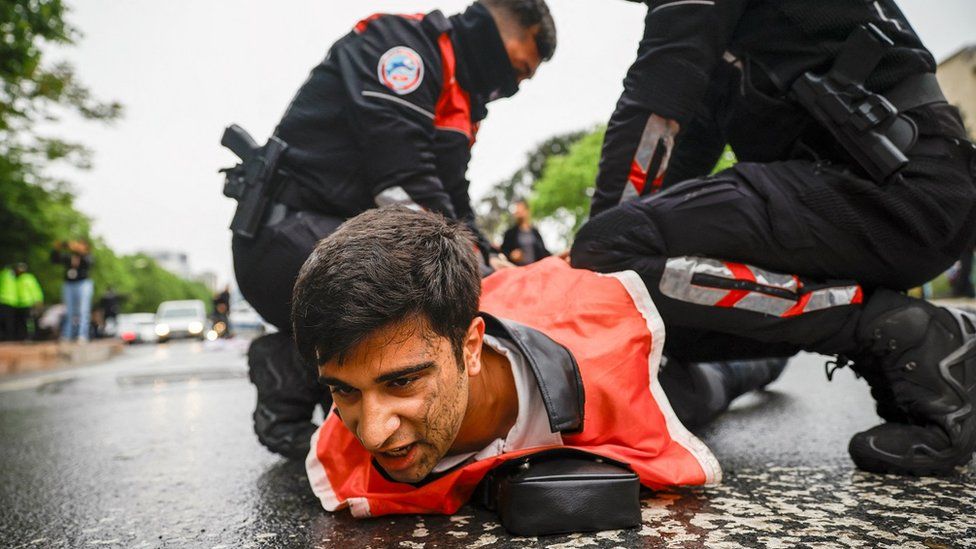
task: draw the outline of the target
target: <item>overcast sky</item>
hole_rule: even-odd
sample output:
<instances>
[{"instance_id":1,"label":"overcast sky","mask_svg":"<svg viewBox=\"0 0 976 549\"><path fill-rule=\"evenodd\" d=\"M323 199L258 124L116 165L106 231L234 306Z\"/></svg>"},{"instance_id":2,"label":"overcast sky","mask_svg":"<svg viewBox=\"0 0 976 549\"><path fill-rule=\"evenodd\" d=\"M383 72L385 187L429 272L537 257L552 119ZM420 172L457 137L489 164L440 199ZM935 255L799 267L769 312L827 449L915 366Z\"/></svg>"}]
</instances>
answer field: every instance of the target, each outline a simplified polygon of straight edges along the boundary
<instances>
[{"instance_id":1,"label":"overcast sky","mask_svg":"<svg viewBox=\"0 0 976 549\"><path fill-rule=\"evenodd\" d=\"M470 1L386 0L382 1L294 0L275 2L252 0L72 0L69 20L84 34L75 47L53 51L47 60L68 59L74 63L80 76L99 98L122 101L126 118L109 127L69 120L55 128L59 135L86 143L95 151L93 171L61 173L76 185L79 208L95 219L95 231L119 252L161 248L188 252L192 269L216 271L224 283L233 276L228 225L235 203L221 195L222 179L216 170L234 163L233 155L218 145L223 127L237 121L262 143L273 129L296 90L332 43L361 18L373 12L411 13L441 9L448 14L463 10ZM489 116L481 126L469 171L474 199L519 167L531 146L554 134L605 123L621 90L621 79L634 56L642 28L644 7L619 0L548 0L560 34L556 54L515 97L491 104ZM976 0L902 0L899 4L937 60L976 40Z\"/></svg>"}]
</instances>

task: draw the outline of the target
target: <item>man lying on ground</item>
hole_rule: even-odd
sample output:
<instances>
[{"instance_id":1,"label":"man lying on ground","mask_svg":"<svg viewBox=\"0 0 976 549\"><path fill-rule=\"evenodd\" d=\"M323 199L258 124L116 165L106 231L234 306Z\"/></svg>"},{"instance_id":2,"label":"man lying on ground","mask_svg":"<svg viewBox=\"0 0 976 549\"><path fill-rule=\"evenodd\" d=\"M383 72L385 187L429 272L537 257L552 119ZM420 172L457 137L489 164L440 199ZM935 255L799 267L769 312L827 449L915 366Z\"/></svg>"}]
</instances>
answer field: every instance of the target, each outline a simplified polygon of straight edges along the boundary
<instances>
[{"instance_id":1,"label":"man lying on ground","mask_svg":"<svg viewBox=\"0 0 976 549\"><path fill-rule=\"evenodd\" d=\"M367 211L348 221L318 245L302 269L294 290L292 320L299 351L331 391L335 406L313 437L306 468L314 491L329 512L348 506L356 517L401 513L452 513L465 503L488 472L508 460L547 448L572 447L629 464L648 488L718 482L721 468L707 447L686 429L675 414L658 379L665 329L641 279L631 271L603 275L571 268L561 259L550 258L525 268L504 270L482 281L470 232L438 215L395 207ZM755 376L745 391L770 381Z\"/></svg>"}]
</instances>

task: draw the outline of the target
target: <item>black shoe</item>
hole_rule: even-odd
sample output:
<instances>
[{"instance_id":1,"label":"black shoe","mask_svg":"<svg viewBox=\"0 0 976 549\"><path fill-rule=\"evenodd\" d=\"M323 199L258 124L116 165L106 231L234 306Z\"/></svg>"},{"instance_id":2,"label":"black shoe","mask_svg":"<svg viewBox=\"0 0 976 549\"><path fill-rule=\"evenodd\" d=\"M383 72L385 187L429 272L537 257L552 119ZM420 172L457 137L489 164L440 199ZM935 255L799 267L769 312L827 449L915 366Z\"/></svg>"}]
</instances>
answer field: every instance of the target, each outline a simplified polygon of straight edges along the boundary
<instances>
[{"instance_id":1,"label":"black shoe","mask_svg":"<svg viewBox=\"0 0 976 549\"><path fill-rule=\"evenodd\" d=\"M730 400L751 391L763 389L778 378L784 370L789 358L766 358L764 359L740 360L723 361L715 363L724 369L727 374L730 385Z\"/></svg>"},{"instance_id":2,"label":"black shoe","mask_svg":"<svg viewBox=\"0 0 976 549\"><path fill-rule=\"evenodd\" d=\"M857 467L871 472L922 475L948 474L957 466L967 463L976 449L976 315L936 306L889 291L879 291L869 300L858 328L858 340L865 348L855 360L855 370L872 383L872 393L878 401L880 414L890 422L854 435L849 446L849 451Z\"/></svg>"},{"instance_id":3,"label":"black shoe","mask_svg":"<svg viewBox=\"0 0 976 549\"><path fill-rule=\"evenodd\" d=\"M659 376L659 380L675 413L683 424L690 429L699 428L709 423L726 410L734 399L749 391L761 389L779 377L789 359L783 358L683 363L673 359L665 359Z\"/></svg>"},{"instance_id":4,"label":"black shoe","mask_svg":"<svg viewBox=\"0 0 976 549\"><path fill-rule=\"evenodd\" d=\"M318 384L314 372L304 365L289 334L275 333L253 339L248 351L249 376L257 391L257 403L253 414L254 428L260 442L268 449L290 459L304 459L309 452L311 436L317 428L311 421L315 406L321 403L327 412L331 405L331 399L328 391Z\"/></svg>"}]
</instances>

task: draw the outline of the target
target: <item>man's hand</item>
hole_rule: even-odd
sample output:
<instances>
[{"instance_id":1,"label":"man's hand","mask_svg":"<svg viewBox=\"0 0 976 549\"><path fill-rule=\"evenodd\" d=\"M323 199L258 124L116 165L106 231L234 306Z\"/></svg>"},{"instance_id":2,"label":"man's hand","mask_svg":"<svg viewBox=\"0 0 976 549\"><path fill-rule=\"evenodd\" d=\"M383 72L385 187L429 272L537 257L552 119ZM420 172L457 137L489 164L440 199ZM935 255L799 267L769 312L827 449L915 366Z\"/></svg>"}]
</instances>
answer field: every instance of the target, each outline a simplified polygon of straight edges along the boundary
<instances>
[{"instance_id":1,"label":"man's hand","mask_svg":"<svg viewBox=\"0 0 976 549\"><path fill-rule=\"evenodd\" d=\"M492 254L489 258L489 265L496 271L503 269L512 268L517 267L508 260L504 254Z\"/></svg>"},{"instance_id":2,"label":"man's hand","mask_svg":"<svg viewBox=\"0 0 976 549\"><path fill-rule=\"evenodd\" d=\"M523 250L516 248L510 252L510 260L515 263L521 263L523 259L524 255Z\"/></svg>"}]
</instances>

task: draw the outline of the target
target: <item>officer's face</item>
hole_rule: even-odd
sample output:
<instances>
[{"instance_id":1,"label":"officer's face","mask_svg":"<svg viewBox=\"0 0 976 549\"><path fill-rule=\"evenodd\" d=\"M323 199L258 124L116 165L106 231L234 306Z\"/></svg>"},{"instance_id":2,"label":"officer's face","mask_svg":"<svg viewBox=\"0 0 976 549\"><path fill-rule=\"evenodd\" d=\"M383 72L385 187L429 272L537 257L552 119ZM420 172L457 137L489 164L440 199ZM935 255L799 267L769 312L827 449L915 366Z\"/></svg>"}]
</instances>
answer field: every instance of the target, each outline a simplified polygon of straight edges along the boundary
<instances>
[{"instance_id":1,"label":"officer's face","mask_svg":"<svg viewBox=\"0 0 976 549\"><path fill-rule=\"evenodd\" d=\"M320 376L329 386L343 422L390 477L401 482L417 482L427 476L435 465L447 454L457 435L467 408L469 378L480 373L480 355L484 326L483 319L475 318L464 341L462 363L460 367L449 340L430 331L425 321L411 320L393 324L371 334L351 351L342 365L333 360L319 367Z\"/></svg>"},{"instance_id":2,"label":"officer's face","mask_svg":"<svg viewBox=\"0 0 976 549\"><path fill-rule=\"evenodd\" d=\"M532 78L541 63L541 59L536 44L536 37L541 27L537 24L527 29L519 29L522 31L503 38L504 43L518 82Z\"/></svg>"}]
</instances>

